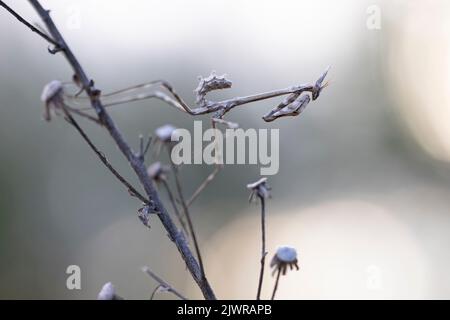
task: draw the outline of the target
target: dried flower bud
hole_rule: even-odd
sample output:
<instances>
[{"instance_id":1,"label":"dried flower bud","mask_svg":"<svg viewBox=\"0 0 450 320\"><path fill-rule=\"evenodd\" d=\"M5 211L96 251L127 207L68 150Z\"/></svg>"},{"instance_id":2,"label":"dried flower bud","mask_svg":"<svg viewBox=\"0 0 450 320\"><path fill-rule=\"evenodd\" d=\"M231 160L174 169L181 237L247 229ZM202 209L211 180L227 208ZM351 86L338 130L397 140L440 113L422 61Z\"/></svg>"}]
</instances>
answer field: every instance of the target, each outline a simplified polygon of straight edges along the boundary
<instances>
[{"instance_id":1,"label":"dried flower bud","mask_svg":"<svg viewBox=\"0 0 450 320\"><path fill-rule=\"evenodd\" d=\"M205 97L208 92L215 90L231 88L232 84L231 80L226 79L226 75L218 76L214 73L216 72L212 72L208 77L204 78L200 77L198 87L194 91L196 98L196 105L203 106L207 105L207 101Z\"/></svg>"},{"instance_id":2,"label":"dried flower bud","mask_svg":"<svg viewBox=\"0 0 450 320\"><path fill-rule=\"evenodd\" d=\"M41 96L41 100L46 103L50 101L52 99L63 90L63 86L60 80L53 80L45 86L42 92Z\"/></svg>"},{"instance_id":3,"label":"dried flower bud","mask_svg":"<svg viewBox=\"0 0 450 320\"><path fill-rule=\"evenodd\" d=\"M45 111L43 116L46 121L51 121L51 115L52 111L55 111L61 107L63 102L63 96L62 98L63 90L63 83L57 80L53 80L45 86L43 90L41 95L41 99L45 104Z\"/></svg>"},{"instance_id":4,"label":"dried flower bud","mask_svg":"<svg viewBox=\"0 0 450 320\"><path fill-rule=\"evenodd\" d=\"M148 167L147 172L150 178L156 181L160 181L166 179L166 175L165 175L169 170L169 168L168 167L161 164L161 162L155 162Z\"/></svg>"},{"instance_id":5,"label":"dried flower bud","mask_svg":"<svg viewBox=\"0 0 450 320\"><path fill-rule=\"evenodd\" d=\"M171 140L172 135L176 129L175 127L169 124L167 124L165 125L160 127L155 130L155 134L158 140L164 143L165 142L170 142Z\"/></svg>"},{"instance_id":6,"label":"dried flower bud","mask_svg":"<svg viewBox=\"0 0 450 320\"><path fill-rule=\"evenodd\" d=\"M110 282L109 282L105 284L104 285L99 293L97 297L97 300L121 300L122 298L116 295L114 285Z\"/></svg>"},{"instance_id":7,"label":"dried flower bud","mask_svg":"<svg viewBox=\"0 0 450 320\"><path fill-rule=\"evenodd\" d=\"M255 195L261 198L265 199L271 197L270 191L271 189L269 185L267 183L267 179L268 178L264 177L253 183L246 185L248 186L246 187L252 191L250 195L249 202L253 199Z\"/></svg>"},{"instance_id":8,"label":"dried flower bud","mask_svg":"<svg viewBox=\"0 0 450 320\"><path fill-rule=\"evenodd\" d=\"M272 259L270 265L270 267L274 268L273 273L280 271L284 276L289 266L291 270L295 267L298 271L299 270L297 257L297 253L295 248L288 246L281 246L277 249L276 253Z\"/></svg>"}]
</instances>

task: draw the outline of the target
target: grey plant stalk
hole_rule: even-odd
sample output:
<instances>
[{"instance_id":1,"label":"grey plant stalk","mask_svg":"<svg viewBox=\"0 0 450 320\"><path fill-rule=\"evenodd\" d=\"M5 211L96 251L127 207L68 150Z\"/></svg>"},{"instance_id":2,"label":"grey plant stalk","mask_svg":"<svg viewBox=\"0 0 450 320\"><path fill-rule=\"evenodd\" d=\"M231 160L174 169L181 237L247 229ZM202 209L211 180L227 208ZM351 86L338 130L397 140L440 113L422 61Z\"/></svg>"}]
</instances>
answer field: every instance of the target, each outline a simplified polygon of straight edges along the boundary
<instances>
[{"instance_id":1,"label":"grey plant stalk","mask_svg":"<svg viewBox=\"0 0 450 320\"><path fill-rule=\"evenodd\" d=\"M171 150L169 146L167 149L169 153L169 159L174 177L175 179L175 183L178 195L183 209L184 215L186 219L189 232L192 238L200 268L201 276L206 279L206 275L204 270L203 261L195 230L193 224L188 206L186 201L184 197L182 188L177 167L173 161L170 155Z\"/></svg>"},{"instance_id":2,"label":"grey plant stalk","mask_svg":"<svg viewBox=\"0 0 450 320\"><path fill-rule=\"evenodd\" d=\"M260 272L256 300L260 300L264 274L265 264L265 258L267 254L266 249L266 230L265 209L265 198L260 196L259 197L261 204L261 238L262 236L261 256L260 265L261 263Z\"/></svg>"},{"instance_id":3,"label":"grey plant stalk","mask_svg":"<svg viewBox=\"0 0 450 320\"><path fill-rule=\"evenodd\" d=\"M159 288L162 288L172 293L176 296L183 300L187 300L187 298L180 293L166 282L154 273L149 267L145 266L142 269L142 271L151 277L160 284L158 286L152 294L151 298L152 300L156 292Z\"/></svg>"},{"instance_id":4,"label":"grey plant stalk","mask_svg":"<svg viewBox=\"0 0 450 320\"><path fill-rule=\"evenodd\" d=\"M259 280L258 283L256 300L260 300L263 283L264 274L265 266L265 258L267 254L266 249L266 215L265 200L271 196L270 193L271 188L267 183L267 179L268 178L264 177L253 183L247 185L247 188L251 190L251 192L249 200L251 201L256 197L260 200L261 208L261 252Z\"/></svg>"},{"instance_id":5,"label":"grey plant stalk","mask_svg":"<svg viewBox=\"0 0 450 320\"><path fill-rule=\"evenodd\" d=\"M45 10L37 0L29 0L32 5L45 24L51 36L52 41L40 34L43 37L52 44L57 44L51 53L62 52L69 63L72 67L79 82L89 98L90 104L97 114L99 121L106 129L115 142L122 153L128 161L143 186L148 198L148 202L153 212L157 213L158 217L166 230L170 238L176 245L190 273L202 292L205 299L216 299L215 295L208 281L204 275L197 261L191 251L184 237L178 230L167 211L147 174L144 163L141 158L131 148L101 102L100 97L100 91L95 88L93 83L87 75L79 62L63 38L50 16L48 10ZM8 7L1 1L1 5L6 8ZM32 27L31 29L36 32L37 28ZM30 28L30 24L25 24ZM13 15L17 18L19 15Z\"/></svg>"},{"instance_id":6,"label":"grey plant stalk","mask_svg":"<svg viewBox=\"0 0 450 320\"><path fill-rule=\"evenodd\" d=\"M168 183L165 179L162 179L161 182L165 189L173 208L175 214L182 228L186 235L187 237L190 234L188 230L183 218L178 209L175 198L172 192Z\"/></svg>"},{"instance_id":7,"label":"grey plant stalk","mask_svg":"<svg viewBox=\"0 0 450 320\"><path fill-rule=\"evenodd\" d=\"M274 300L275 298L276 293L278 288L279 280L280 280L281 272L283 270L279 269L275 272L277 272L276 279L274 285L273 291L272 293L271 300Z\"/></svg>"}]
</instances>

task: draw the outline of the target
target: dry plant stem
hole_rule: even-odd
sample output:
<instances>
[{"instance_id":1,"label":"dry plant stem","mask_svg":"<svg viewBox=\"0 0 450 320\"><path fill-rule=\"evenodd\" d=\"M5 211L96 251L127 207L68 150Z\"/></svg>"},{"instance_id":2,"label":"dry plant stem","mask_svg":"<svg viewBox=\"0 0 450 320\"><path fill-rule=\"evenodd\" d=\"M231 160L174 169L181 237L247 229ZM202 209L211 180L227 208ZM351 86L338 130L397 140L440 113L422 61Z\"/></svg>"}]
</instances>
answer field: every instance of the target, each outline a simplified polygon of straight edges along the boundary
<instances>
[{"instance_id":1,"label":"dry plant stem","mask_svg":"<svg viewBox=\"0 0 450 320\"><path fill-rule=\"evenodd\" d=\"M178 297L183 300L189 300L181 294L166 282L162 279L159 277L147 267L145 267L141 270L147 274L160 284L160 288L161 287L177 296ZM153 298L154 294L158 288L157 286L157 288L152 295Z\"/></svg>"},{"instance_id":2,"label":"dry plant stem","mask_svg":"<svg viewBox=\"0 0 450 320\"><path fill-rule=\"evenodd\" d=\"M275 284L274 286L272 295L271 300L274 300L278 286L281 273L281 268L279 268L277 272L277 274Z\"/></svg>"},{"instance_id":3,"label":"dry plant stem","mask_svg":"<svg viewBox=\"0 0 450 320\"><path fill-rule=\"evenodd\" d=\"M73 108L67 105L64 105L65 108L71 112L87 119L96 123L97 124L101 125L100 121L96 118L79 110L80 109Z\"/></svg>"},{"instance_id":4,"label":"dry plant stem","mask_svg":"<svg viewBox=\"0 0 450 320\"><path fill-rule=\"evenodd\" d=\"M91 105L96 112L100 121L107 130L135 172L138 178L142 184L149 199L148 201L152 206L152 211L157 212L160 220L167 232L169 237L176 245L192 276L206 299L215 299L214 293L208 282L205 278L201 269L190 249L184 237L178 230L160 199L158 194L154 188L145 168L143 161L137 157L107 112L99 99L99 91L93 87L93 83L88 77L73 53L68 46L50 16L49 11L45 10L37 0L29 0L31 4L35 9L44 22L51 35L72 67L89 98Z\"/></svg>"},{"instance_id":5,"label":"dry plant stem","mask_svg":"<svg viewBox=\"0 0 450 320\"><path fill-rule=\"evenodd\" d=\"M221 168L221 166L219 165L215 165L213 172L211 172L208 176L200 185L187 202L187 206L190 206L200 194L208 185L211 181L213 181L216 176L220 170Z\"/></svg>"},{"instance_id":6,"label":"dry plant stem","mask_svg":"<svg viewBox=\"0 0 450 320\"><path fill-rule=\"evenodd\" d=\"M189 233L185 223L178 209L178 207L176 203L175 198L169 186L168 182L164 179L162 179L161 182L166 190L167 193L170 201L174 210L176 216L183 230L187 236L188 237L189 237Z\"/></svg>"},{"instance_id":7,"label":"dry plant stem","mask_svg":"<svg viewBox=\"0 0 450 320\"><path fill-rule=\"evenodd\" d=\"M150 147L152 141L152 137L150 135L148 138L147 143L144 143L144 139L143 135L140 135L139 138L140 142L139 151L138 157L144 162L145 161L145 157Z\"/></svg>"},{"instance_id":8,"label":"dry plant stem","mask_svg":"<svg viewBox=\"0 0 450 320\"><path fill-rule=\"evenodd\" d=\"M189 230L192 237L193 242L196 252L201 272L201 275L206 282L206 276L204 270L202 258L200 248L197 239L196 235L188 207L183 194L181 183L179 177L178 170L177 166L173 162L171 156L171 151L170 147L167 147L168 152L171 166L174 175L177 192L187 221Z\"/></svg>"},{"instance_id":9,"label":"dry plant stem","mask_svg":"<svg viewBox=\"0 0 450 320\"><path fill-rule=\"evenodd\" d=\"M58 42L57 42L51 38L46 34L28 22L24 19L17 13L11 8L2 1L0 1L0 6L4 7L7 11L11 14L19 21L25 25L33 31L39 35L47 41L57 47L59 47L59 46Z\"/></svg>"},{"instance_id":10,"label":"dry plant stem","mask_svg":"<svg viewBox=\"0 0 450 320\"><path fill-rule=\"evenodd\" d=\"M86 142L96 154L104 165L105 165L118 180L128 188L128 192L133 196L145 203L148 203L148 200L133 187L125 178L120 175L108 161L104 154L96 147L84 131L66 109L63 109L67 120L79 133Z\"/></svg>"},{"instance_id":11,"label":"dry plant stem","mask_svg":"<svg viewBox=\"0 0 450 320\"><path fill-rule=\"evenodd\" d=\"M216 176L220 171L223 167L223 165L217 162L216 162L214 170L210 173L207 177L199 186L194 192L187 202L187 206L189 207L206 187L210 184L209 183L213 181ZM213 129L216 129L216 121L214 120L221 120L223 119L218 119L212 118L211 120L211 124ZM217 148L216 150L216 157L217 155Z\"/></svg>"},{"instance_id":12,"label":"dry plant stem","mask_svg":"<svg viewBox=\"0 0 450 320\"><path fill-rule=\"evenodd\" d=\"M150 300L153 300L155 295L156 295L156 294L162 287L161 285L157 285L153 291L150 297Z\"/></svg>"},{"instance_id":13,"label":"dry plant stem","mask_svg":"<svg viewBox=\"0 0 450 320\"><path fill-rule=\"evenodd\" d=\"M261 259L260 261L261 265L260 269L259 280L256 300L260 300L261 293L263 282L264 273L265 265L265 258L267 254L266 251L266 237L265 216L265 198L261 196L259 196L259 197L261 204L261 220L262 242Z\"/></svg>"}]
</instances>

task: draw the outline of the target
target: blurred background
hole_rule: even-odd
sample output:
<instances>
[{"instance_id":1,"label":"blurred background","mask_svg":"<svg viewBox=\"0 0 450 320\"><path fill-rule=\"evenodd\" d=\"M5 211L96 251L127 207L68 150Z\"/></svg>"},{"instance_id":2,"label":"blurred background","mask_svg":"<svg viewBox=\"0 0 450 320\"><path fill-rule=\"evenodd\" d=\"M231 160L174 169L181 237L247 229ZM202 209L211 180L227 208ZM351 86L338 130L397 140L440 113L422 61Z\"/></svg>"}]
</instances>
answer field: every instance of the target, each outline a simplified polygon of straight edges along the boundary
<instances>
[{"instance_id":1,"label":"blurred background","mask_svg":"<svg viewBox=\"0 0 450 320\"><path fill-rule=\"evenodd\" d=\"M267 203L269 260L279 245L294 245L299 253L300 272L291 272L281 279L277 297L281 299L341 298L380 299L450 299L450 123L450 4L446 1L278 1L172 0L86 1L42 1L87 72L104 92L155 79L168 79L184 99L192 105L199 75L206 76L213 70L229 75L234 87L211 97L234 97L315 81L329 64L331 84L301 117L285 118L266 124L260 117L277 104L278 99L259 102L233 111L227 118L245 128L280 128L280 172L269 178L273 196ZM107 171L77 133L59 117L48 123L42 120L43 105L39 98L44 85L54 79L69 81L73 73L61 54L48 55L46 43L2 9L0 13L0 54L0 288L0 299L94 299L104 282L113 281L118 293L126 298L148 299L156 284L139 269L146 265L190 298L202 297L157 218L152 217L150 231L136 218L139 205ZM207 274L219 298L255 298L259 267L260 242L259 205L248 203L246 184L260 178L257 165L227 165L191 208L203 252ZM154 100L111 108L111 113L129 142L137 149L139 134L148 134L166 123L192 130L193 118ZM137 184L128 164L104 131L83 120L82 125L119 171ZM186 195L191 193L213 167L190 164L180 170ZM66 289L66 267L77 264L81 269L81 290ZM41 22L27 1L5 1L30 21ZM262 294L269 297L274 281L268 269ZM169 293L159 293L157 299L173 299ZM201 117L205 128L210 118Z\"/></svg>"}]
</instances>

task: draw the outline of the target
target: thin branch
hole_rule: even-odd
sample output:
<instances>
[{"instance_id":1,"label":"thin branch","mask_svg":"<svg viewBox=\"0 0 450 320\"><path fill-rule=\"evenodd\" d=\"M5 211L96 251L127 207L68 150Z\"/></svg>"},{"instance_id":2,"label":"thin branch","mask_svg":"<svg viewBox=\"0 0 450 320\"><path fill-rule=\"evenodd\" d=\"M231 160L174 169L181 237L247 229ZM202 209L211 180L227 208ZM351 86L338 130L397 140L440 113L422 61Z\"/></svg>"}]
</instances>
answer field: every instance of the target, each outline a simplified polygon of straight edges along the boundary
<instances>
[{"instance_id":1,"label":"thin branch","mask_svg":"<svg viewBox=\"0 0 450 320\"><path fill-rule=\"evenodd\" d=\"M5 9L19 21L29 28L32 31L36 33L43 38L48 42L52 44L56 47L59 47L59 43L37 28L23 18L11 8L2 1L0 1L0 6L4 7Z\"/></svg>"},{"instance_id":2,"label":"thin branch","mask_svg":"<svg viewBox=\"0 0 450 320\"><path fill-rule=\"evenodd\" d=\"M206 280L200 248L197 239L195 231L190 214L189 209L184 197L181 184L178 173L178 168L172 160L170 153L170 147L168 147L169 156L170 162L175 179L175 183L177 191L188 225L189 230L193 241L202 275L202 277Z\"/></svg>"},{"instance_id":3,"label":"thin branch","mask_svg":"<svg viewBox=\"0 0 450 320\"><path fill-rule=\"evenodd\" d=\"M101 125L100 121L96 118L86 113L85 113L78 109L72 107L65 104L64 103L64 107L71 112L87 119L97 124L99 124Z\"/></svg>"},{"instance_id":4,"label":"thin branch","mask_svg":"<svg viewBox=\"0 0 450 320\"><path fill-rule=\"evenodd\" d=\"M215 153L216 161L215 168L199 186L187 202L187 206L190 206L200 194L209 184L209 183L213 181L216 176L220 171L223 167L223 165L219 163L218 158L219 158L218 151L219 153L218 149L217 138L215 141L215 149L216 147ZM213 117L211 120L211 125L213 129L216 129L216 123L220 123L224 124L226 123L230 124L226 121L218 118Z\"/></svg>"},{"instance_id":5,"label":"thin branch","mask_svg":"<svg viewBox=\"0 0 450 320\"><path fill-rule=\"evenodd\" d=\"M207 177L199 186L196 190L188 200L186 204L188 205L186 206L191 206L191 205L201 193L209 184L212 180L213 181L217 174L220 172L221 166L217 165L216 165L214 169Z\"/></svg>"},{"instance_id":6,"label":"thin branch","mask_svg":"<svg viewBox=\"0 0 450 320\"><path fill-rule=\"evenodd\" d=\"M160 284L161 287L177 296L178 297L183 300L189 300L181 294L166 282L159 277L154 273L146 266L142 268L142 271L147 274Z\"/></svg>"},{"instance_id":7,"label":"thin branch","mask_svg":"<svg viewBox=\"0 0 450 320\"><path fill-rule=\"evenodd\" d=\"M265 217L265 198L261 196L258 196L260 200L261 204L261 229L262 239L261 258L260 263L261 263L257 293L257 295L256 300L260 300L261 293L263 282L264 273L265 265L265 258L267 254L266 249L266 238Z\"/></svg>"},{"instance_id":8,"label":"thin branch","mask_svg":"<svg viewBox=\"0 0 450 320\"><path fill-rule=\"evenodd\" d=\"M276 292L278 288L279 281L282 270L281 268L278 268L276 279L273 290L271 298L271 300L274 300L276 293Z\"/></svg>"},{"instance_id":9,"label":"thin branch","mask_svg":"<svg viewBox=\"0 0 450 320\"><path fill-rule=\"evenodd\" d=\"M158 291L162 288L164 287L160 284L158 284L153 291L150 297L150 300L153 300L154 298L154 297Z\"/></svg>"},{"instance_id":10,"label":"thin branch","mask_svg":"<svg viewBox=\"0 0 450 320\"><path fill-rule=\"evenodd\" d=\"M127 187L129 193L139 199L144 203L148 203L148 200L133 187L124 177L120 175L108 161L104 154L100 151L97 148L90 139L84 131L70 114L65 108L63 108L67 121L75 128L86 142L96 154L104 165L108 168L111 172L121 183Z\"/></svg>"},{"instance_id":11,"label":"thin branch","mask_svg":"<svg viewBox=\"0 0 450 320\"><path fill-rule=\"evenodd\" d=\"M126 158L138 177L145 190L152 205L153 212L157 212L159 218L167 232L170 239L175 243L193 278L199 287L206 299L215 299L215 295L210 285L204 276L203 272L191 251L185 238L178 230L159 197L159 196L147 174L143 161L138 157L135 154L100 101L100 91L95 89L93 81L90 80L77 59L67 44L49 15L49 11L45 10L37 0L29 0L45 24L51 35L72 67L75 73L77 78L86 92L90 99L91 105L96 112L101 122L108 131L120 150Z\"/></svg>"},{"instance_id":12,"label":"thin branch","mask_svg":"<svg viewBox=\"0 0 450 320\"><path fill-rule=\"evenodd\" d=\"M189 233L185 223L178 209L178 207L176 203L175 198L170 188L168 182L164 179L159 180L161 181L168 195L170 201L174 210L176 216L183 230L187 236L188 237L189 237Z\"/></svg>"},{"instance_id":13,"label":"thin branch","mask_svg":"<svg viewBox=\"0 0 450 320\"><path fill-rule=\"evenodd\" d=\"M149 135L149 136L146 143L145 144L143 135L139 135L139 141L140 143L139 148L139 152L138 157L142 160L140 161L145 161L145 157L150 147L152 140L152 136Z\"/></svg>"}]
</instances>

